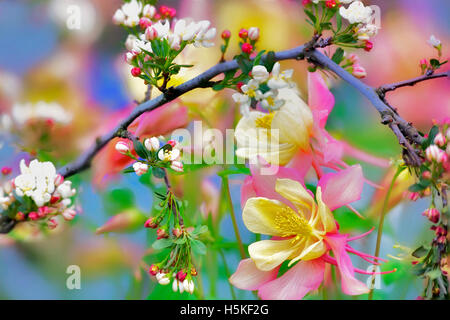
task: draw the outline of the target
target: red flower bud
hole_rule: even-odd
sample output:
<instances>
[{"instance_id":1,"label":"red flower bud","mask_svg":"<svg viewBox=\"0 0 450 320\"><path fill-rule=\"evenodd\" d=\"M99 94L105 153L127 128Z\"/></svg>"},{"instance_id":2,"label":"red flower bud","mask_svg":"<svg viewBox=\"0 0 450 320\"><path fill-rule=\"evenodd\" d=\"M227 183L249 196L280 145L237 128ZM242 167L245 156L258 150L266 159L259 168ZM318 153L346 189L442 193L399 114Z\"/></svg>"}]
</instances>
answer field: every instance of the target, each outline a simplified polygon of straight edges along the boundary
<instances>
[{"instance_id":1,"label":"red flower bud","mask_svg":"<svg viewBox=\"0 0 450 320\"><path fill-rule=\"evenodd\" d=\"M239 36L240 38L245 40L246 39L248 38L248 30L243 28L239 31Z\"/></svg>"},{"instance_id":2,"label":"red flower bud","mask_svg":"<svg viewBox=\"0 0 450 320\"><path fill-rule=\"evenodd\" d=\"M8 167L4 166L6 167L4 167L1 169L1 173L6 176L7 175L11 174L12 170L12 168Z\"/></svg>"},{"instance_id":3,"label":"red flower bud","mask_svg":"<svg viewBox=\"0 0 450 320\"><path fill-rule=\"evenodd\" d=\"M238 82L236 86L238 91L242 92L242 89L241 89L244 84L243 82Z\"/></svg>"},{"instance_id":4,"label":"red flower bud","mask_svg":"<svg viewBox=\"0 0 450 320\"><path fill-rule=\"evenodd\" d=\"M183 233L183 231L179 228L175 228L172 230L172 234L177 238L181 237Z\"/></svg>"},{"instance_id":5,"label":"red flower bud","mask_svg":"<svg viewBox=\"0 0 450 320\"><path fill-rule=\"evenodd\" d=\"M337 4L335 0L327 0L325 4L326 6L327 7L331 9L335 7L336 7Z\"/></svg>"},{"instance_id":6,"label":"red flower bud","mask_svg":"<svg viewBox=\"0 0 450 320\"><path fill-rule=\"evenodd\" d=\"M169 236L166 231L166 230L161 228L157 230L157 237L158 241L159 239L168 238Z\"/></svg>"},{"instance_id":7,"label":"red flower bud","mask_svg":"<svg viewBox=\"0 0 450 320\"><path fill-rule=\"evenodd\" d=\"M140 76L141 72L141 69L137 67L133 67L135 68L132 68L131 73L134 77L136 77Z\"/></svg>"},{"instance_id":8,"label":"red flower bud","mask_svg":"<svg viewBox=\"0 0 450 320\"><path fill-rule=\"evenodd\" d=\"M151 26L152 24L151 20L148 18L144 17L140 19L139 24L140 28L143 30L144 30Z\"/></svg>"},{"instance_id":9,"label":"red flower bud","mask_svg":"<svg viewBox=\"0 0 450 320\"><path fill-rule=\"evenodd\" d=\"M183 282L186 278L187 274L181 270L177 272L176 278L181 282Z\"/></svg>"},{"instance_id":10,"label":"red flower bud","mask_svg":"<svg viewBox=\"0 0 450 320\"><path fill-rule=\"evenodd\" d=\"M436 223L439 221L440 217L440 212L435 208L430 208L426 210L422 213L422 215L427 217L431 222Z\"/></svg>"},{"instance_id":11,"label":"red flower bud","mask_svg":"<svg viewBox=\"0 0 450 320\"><path fill-rule=\"evenodd\" d=\"M38 213L34 212L30 212L28 215L28 217L29 219L34 221L39 219L39 217Z\"/></svg>"},{"instance_id":12,"label":"red flower bud","mask_svg":"<svg viewBox=\"0 0 450 320\"><path fill-rule=\"evenodd\" d=\"M153 264L150 266L149 273L150 275L155 276L156 276L157 272L158 274L159 268L159 267Z\"/></svg>"},{"instance_id":13,"label":"red flower bud","mask_svg":"<svg viewBox=\"0 0 450 320\"><path fill-rule=\"evenodd\" d=\"M370 52L373 48L374 45L373 44L371 41L366 40L365 43L364 51L365 49L365 51Z\"/></svg>"},{"instance_id":14,"label":"red flower bud","mask_svg":"<svg viewBox=\"0 0 450 320\"><path fill-rule=\"evenodd\" d=\"M158 226L158 224L154 222L154 217L150 218L145 222L145 225L144 223L145 228L149 228L156 229Z\"/></svg>"},{"instance_id":15,"label":"red flower bud","mask_svg":"<svg viewBox=\"0 0 450 320\"><path fill-rule=\"evenodd\" d=\"M228 30L224 30L222 33L221 38L222 36L222 39L226 40L230 38L231 36L231 32Z\"/></svg>"},{"instance_id":16,"label":"red flower bud","mask_svg":"<svg viewBox=\"0 0 450 320\"><path fill-rule=\"evenodd\" d=\"M248 43L244 43L243 45L242 43L242 50L244 53L251 54L253 51L253 47L252 45Z\"/></svg>"}]
</instances>

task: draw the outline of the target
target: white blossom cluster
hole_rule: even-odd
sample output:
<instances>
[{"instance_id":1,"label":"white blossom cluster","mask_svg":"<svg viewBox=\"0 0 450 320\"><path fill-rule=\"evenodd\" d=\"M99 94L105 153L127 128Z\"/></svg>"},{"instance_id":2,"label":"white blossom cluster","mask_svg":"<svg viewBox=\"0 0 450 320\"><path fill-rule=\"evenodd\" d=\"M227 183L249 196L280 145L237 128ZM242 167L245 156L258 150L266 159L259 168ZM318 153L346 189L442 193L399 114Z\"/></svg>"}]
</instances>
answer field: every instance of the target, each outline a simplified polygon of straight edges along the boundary
<instances>
[{"instance_id":1,"label":"white blossom cluster","mask_svg":"<svg viewBox=\"0 0 450 320\"><path fill-rule=\"evenodd\" d=\"M378 32L379 28L374 22L375 17L373 8L369 6L365 6L361 1L341 1L341 3L351 3L346 9L343 5L339 10L339 14L344 18L349 21L350 24L357 24L357 32L359 40L368 40L372 37L376 36Z\"/></svg>"},{"instance_id":2,"label":"white blossom cluster","mask_svg":"<svg viewBox=\"0 0 450 320\"><path fill-rule=\"evenodd\" d=\"M5 183L0 188L0 206L3 211L7 211L11 208L20 208L26 198L31 199L32 203L26 206L30 212L14 212L16 215L16 220L21 221L28 219L33 220L45 219L49 218L48 223L49 227L56 227L56 222L50 218L62 214L65 220L72 220L76 214L71 198L76 194L76 190L72 188L72 183L69 181L65 181L61 175L57 174L54 165L50 162L41 162L34 160L27 166L23 158L20 163L20 174L12 180Z\"/></svg>"},{"instance_id":3,"label":"white blossom cluster","mask_svg":"<svg viewBox=\"0 0 450 320\"><path fill-rule=\"evenodd\" d=\"M243 116L247 117L250 112L250 108L253 100L259 102L261 107L270 111L278 110L284 104L284 100L279 97L279 89L290 87L294 86L291 80L294 71L291 69L283 71L280 70L280 65L277 61L274 66L271 73L268 72L266 67L261 65L254 66L251 72L252 79L247 84L243 85L240 89L242 93L236 93L232 96L234 101L240 105L240 110ZM266 85L270 89L264 93L262 92L260 86L262 85Z\"/></svg>"},{"instance_id":4,"label":"white blossom cluster","mask_svg":"<svg viewBox=\"0 0 450 320\"><path fill-rule=\"evenodd\" d=\"M191 294L194 292L195 286L194 281L192 280L186 279L183 281L181 281L177 279L175 273L173 276L174 279L172 283L172 288L174 292L180 291L178 292L182 293L186 291ZM170 278L169 274L160 272L158 272L155 277L159 284L164 285L168 285L170 282Z\"/></svg>"},{"instance_id":5,"label":"white blossom cluster","mask_svg":"<svg viewBox=\"0 0 450 320\"><path fill-rule=\"evenodd\" d=\"M50 120L63 125L69 124L73 120L73 115L67 111L59 104L54 102L49 103L41 101L34 104L30 103L21 104L17 103L13 105L12 109L10 114L4 114L1 119L1 123L4 130L8 131L13 126L21 126L25 125L32 120Z\"/></svg>"}]
</instances>

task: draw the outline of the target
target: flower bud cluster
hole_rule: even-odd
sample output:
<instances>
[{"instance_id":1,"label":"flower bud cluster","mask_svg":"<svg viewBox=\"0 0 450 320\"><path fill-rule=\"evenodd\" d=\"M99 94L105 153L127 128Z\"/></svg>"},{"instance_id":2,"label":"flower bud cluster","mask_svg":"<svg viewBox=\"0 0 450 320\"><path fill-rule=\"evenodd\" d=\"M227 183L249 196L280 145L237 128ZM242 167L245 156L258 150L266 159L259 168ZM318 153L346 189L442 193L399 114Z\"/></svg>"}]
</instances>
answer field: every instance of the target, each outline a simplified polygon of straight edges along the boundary
<instances>
[{"instance_id":1,"label":"flower bud cluster","mask_svg":"<svg viewBox=\"0 0 450 320\"><path fill-rule=\"evenodd\" d=\"M141 176L147 173L150 167L165 168L170 168L177 172L184 172L184 167L181 158L181 150L179 147L177 142L173 140L168 141L164 144L158 137L150 137L152 138L145 139L143 144L140 144L144 150L139 152L140 159L135 156L132 152L132 147L130 142L122 141L117 142L115 147L118 152L131 158L137 161L132 166L133 171L139 176Z\"/></svg>"}]
</instances>

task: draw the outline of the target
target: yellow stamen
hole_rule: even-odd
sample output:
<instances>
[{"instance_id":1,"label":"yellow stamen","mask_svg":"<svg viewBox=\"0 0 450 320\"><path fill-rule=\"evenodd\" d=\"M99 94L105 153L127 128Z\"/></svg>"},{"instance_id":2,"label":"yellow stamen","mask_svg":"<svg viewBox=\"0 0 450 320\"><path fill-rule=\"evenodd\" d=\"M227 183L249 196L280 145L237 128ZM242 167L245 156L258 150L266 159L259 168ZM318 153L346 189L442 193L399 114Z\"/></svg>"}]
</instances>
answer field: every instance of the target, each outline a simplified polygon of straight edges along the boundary
<instances>
[{"instance_id":1,"label":"yellow stamen","mask_svg":"<svg viewBox=\"0 0 450 320\"><path fill-rule=\"evenodd\" d=\"M270 129L271 127L272 121L275 114L276 113L270 113L266 115L256 119L255 122L256 126L260 128Z\"/></svg>"},{"instance_id":2,"label":"yellow stamen","mask_svg":"<svg viewBox=\"0 0 450 320\"><path fill-rule=\"evenodd\" d=\"M279 230L283 237L295 236L295 240L301 239L301 236L309 236L313 235L313 230L311 226L306 219L299 215L294 212L291 208L285 207L276 213L275 219L275 227Z\"/></svg>"}]
</instances>

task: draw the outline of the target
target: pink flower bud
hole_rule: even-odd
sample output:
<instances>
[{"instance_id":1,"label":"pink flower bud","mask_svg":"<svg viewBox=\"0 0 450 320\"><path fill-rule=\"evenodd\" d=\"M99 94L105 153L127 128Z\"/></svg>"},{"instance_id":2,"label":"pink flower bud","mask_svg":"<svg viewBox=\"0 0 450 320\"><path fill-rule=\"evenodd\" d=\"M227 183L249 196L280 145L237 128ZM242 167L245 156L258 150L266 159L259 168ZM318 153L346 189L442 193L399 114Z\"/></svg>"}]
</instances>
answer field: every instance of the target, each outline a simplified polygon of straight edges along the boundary
<instances>
[{"instance_id":1,"label":"pink flower bud","mask_svg":"<svg viewBox=\"0 0 450 320\"><path fill-rule=\"evenodd\" d=\"M435 208L430 208L426 210L422 213L422 215L427 217L431 222L436 223L439 221L440 217L440 212Z\"/></svg>"},{"instance_id":2,"label":"pink flower bud","mask_svg":"<svg viewBox=\"0 0 450 320\"><path fill-rule=\"evenodd\" d=\"M224 30L221 35L222 39L226 40L230 38L231 36L231 32L228 30Z\"/></svg>"},{"instance_id":3,"label":"pink flower bud","mask_svg":"<svg viewBox=\"0 0 450 320\"><path fill-rule=\"evenodd\" d=\"M442 147L446 144L446 140L444 135L442 133L438 133L435 138L434 141L435 144L441 147Z\"/></svg>"},{"instance_id":4,"label":"pink flower bud","mask_svg":"<svg viewBox=\"0 0 450 320\"><path fill-rule=\"evenodd\" d=\"M361 79L366 77L367 75L366 69L361 66L357 64L356 63L353 67L353 71L352 74L356 77Z\"/></svg>"},{"instance_id":5,"label":"pink flower bud","mask_svg":"<svg viewBox=\"0 0 450 320\"><path fill-rule=\"evenodd\" d=\"M41 207L39 207L38 210L38 214L39 218L42 218L46 216L50 213L50 211L49 207L45 206Z\"/></svg>"},{"instance_id":6,"label":"pink flower bud","mask_svg":"<svg viewBox=\"0 0 450 320\"><path fill-rule=\"evenodd\" d=\"M60 199L61 201L61 196L57 195L53 195L51 198L50 203L53 204L57 203Z\"/></svg>"},{"instance_id":7,"label":"pink flower bud","mask_svg":"<svg viewBox=\"0 0 450 320\"><path fill-rule=\"evenodd\" d=\"M421 67L425 68L428 67L428 63L427 59L422 59L420 62Z\"/></svg>"},{"instance_id":8,"label":"pink flower bud","mask_svg":"<svg viewBox=\"0 0 450 320\"><path fill-rule=\"evenodd\" d=\"M260 31L259 28L255 27L251 27L248 31L248 37L249 39L254 41L258 40L260 35Z\"/></svg>"},{"instance_id":9,"label":"pink flower bud","mask_svg":"<svg viewBox=\"0 0 450 320\"><path fill-rule=\"evenodd\" d=\"M158 241L159 239L168 238L169 236L166 231L165 229L161 228L157 230L157 237Z\"/></svg>"},{"instance_id":10,"label":"pink flower bud","mask_svg":"<svg viewBox=\"0 0 450 320\"><path fill-rule=\"evenodd\" d=\"M155 220L154 217L149 218L144 224L145 228L149 228L156 229L158 226L159 225L155 222L153 221Z\"/></svg>"},{"instance_id":11,"label":"pink flower bud","mask_svg":"<svg viewBox=\"0 0 450 320\"><path fill-rule=\"evenodd\" d=\"M133 168L135 172L138 176L141 176L148 172L148 165L144 163L138 162L137 162L133 164Z\"/></svg>"},{"instance_id":12,"label":"pink flower bud","mask_svg":"<svg viewBox=\"0 0 450 320\"><path fill-rule=\"evenodd\" d=\"M178 237L182 236L183 233L181 229L179 228L175 228L172 230L172 234L177 238L180 238Z\"/></svg>"},{"instance_id":13,"label":"pink flower bud","mask_svg":"<svg viewBox=\"0 0 450 320\"><path fill-rule=\"evenodd\" d=\"M144 142L144 146L145 146L147 150L152 151L158 151L160 147L160 142L158 138L156 137L152 137L150 138L145 140Z\"/></svg>"},{"instance_id":14,"label":"pink flower bud","mask_svg":"<svg viewBox=\"0 0 450 320\"><path fill-rule=\"evenodd\" d=\"M182 172L184 171L184 167L182 162L178 161L173 161L171 164L171 169L177 172Z\"/></svg>"},{"instance_id":15,"label":"pink flower bud","mask_svg":"<svg viewBox=\"0 0 450 320\"><path fill-rule=\"evenodd\" d=\"M141 69L138 67L134 67L133 69L132 67L131 73L133 77L139 77L141 74Z\"/></svg>"},{"instance_id":16,"label":"pink flower bud","mask_svg":"<svg viewBox=\"0 0 450 320\"><path fill-rule=\"evenodd\" d=\"M305 6L311 4L311 0L302 0L302 5Z\"/></svg>"},{"instance_id":17,"label":"pink flower bud","mask_svg":"<svg viewBox=\"0 0 450 320\"><path fill-rule=\"evenodd\" d=\"M48 228L52 230L53 229L55 229L58 225L57 221L56 220L52 218L53 219L48 220L47 223Z\"/></svg>"},{"instance_id":18,"label":"pink flower bud","mask_svg":"<svg viewBox=\"0 0 450 320\"><path fill-rule=\"evenodd\" d=\"M153 18L156 12L156 8L153 6L149 4L148 4L144 6L142 13L145 17L149 18Z\"/></svg>"},{"instance_id":19,"label":"pink flower bud","mask_svg":"<svg viewBox=\"0 0 450 320\"><path fill-rule=\"evenodd\" d=\"M175 148L177 144L177 141L173 140L170 140L166 143L172 146L172 148Z\"/></svg>"},{"instance_id":20,"label":"pink flower bud","mask_svg":"<svg viewBox=\"0 0 450 320\"><path fill-rule=\"evenodd\" d=\"M62 214L63 218L67 221L70 221L74 219L77 213L75 210L71 209L66 209Z\"/></svg>"},{"instance_id":21,"label":"pink flower bud","mask_svg":"<svg viewBox=\"0 0 450 320\"><path fill-rule=\"evenodd\" d=\"M62 175L58 174L55 178L54 184L56 185L54 186L58 186L61 185L64 181L64 177Z\"/></svg>"},{"instance_id":22,"label":"pink flower bud","mask_svg":"<svg viewBox=\"0 0 450 320\"><path fill-rule=\"evenodd\" d=\"M145 17L144 17L140 19L139 24L140 28L144 30L145 30L152 25L152 23L150 19Z\"/></svg>"},{"instance_id":23,"label":"pink flower bud","mask_svg":"<svg viewBox=\"0 0 450 320\"><path fill-rule=\"evenodd\" d=\"M429 161L437 161L439 158L440 160L440 155L442 152L442 151L439 147L435 145L430 145L426 150L426 156Z\"/></svg>"},{"instance_id":24,"label":"pink flower bud","mask_svg":"<svg viewBox=\"0 0 450 320\"><path fill-rule=\"evenodd\" d=\"M243 28L239 31L239 36L240 38L245 40L246 39L248 38L248 30Z\"/></svg>"},{"instance_id":25,"label":"pink flower bud","mask_svg":"<svg viewBox=\"0 0 450 320\"><path fill-rule=\"evenodd\" d=\"M417 192L410 192L408 196L410 200L415 201L416 201L420 198L420 194Z\"/></svg>"},{"instance_id":26,"label":"pink flower bud","mask_svg":"<svg viewBox=\"0 0 450 320\"><path fill-rule=\"evenodd\" d=\"M117 151L122 154L127 154L130 150L128 144L123 141L119 141L116 145L115 147L116 151Z\"/></svg>"},{"instance_id":27,"label":"pink flower bud","mask_svg":"<svg viewBox=\"0 0 450 320\"><path fill-rule=\"evenodd\" d=\"M360 60L358 56L354 53L353 53L348 56L348 60L354 64L359 64L360 62Z\"/></svg>"},{"instance_id":28,"label":"pink flower bud","mask_svg":"<svg viewBox=\"0 0 450 320\"><path fill-rule=\"evenodd\" d=\"M37 212L30 212L28 215L28 217L29 219L34 221L39 219L39 216Z\"/></svg>"},{"instance_id":29,"label":"pink flower bud","mask_svg":"<svg viewBox=\"0 0 450 320\"><path fill-rule=\"evenodd\" d=\"M422 173L422 177L427 180L430 180L432 177L432 175L430 171L425 171Z\"/></svg>"},{"instance_id":30,"label":"pink flower bud","mask_svg":"<svg viewBox=\"0 0 450 320\"><path fill-rule=\"evenodd\" d=\"M158 37L158 33L156 29L153 27L148 27L145 32L145 36L148 41L151 41L157 38Z\"/></svg>"}]
</instances>

